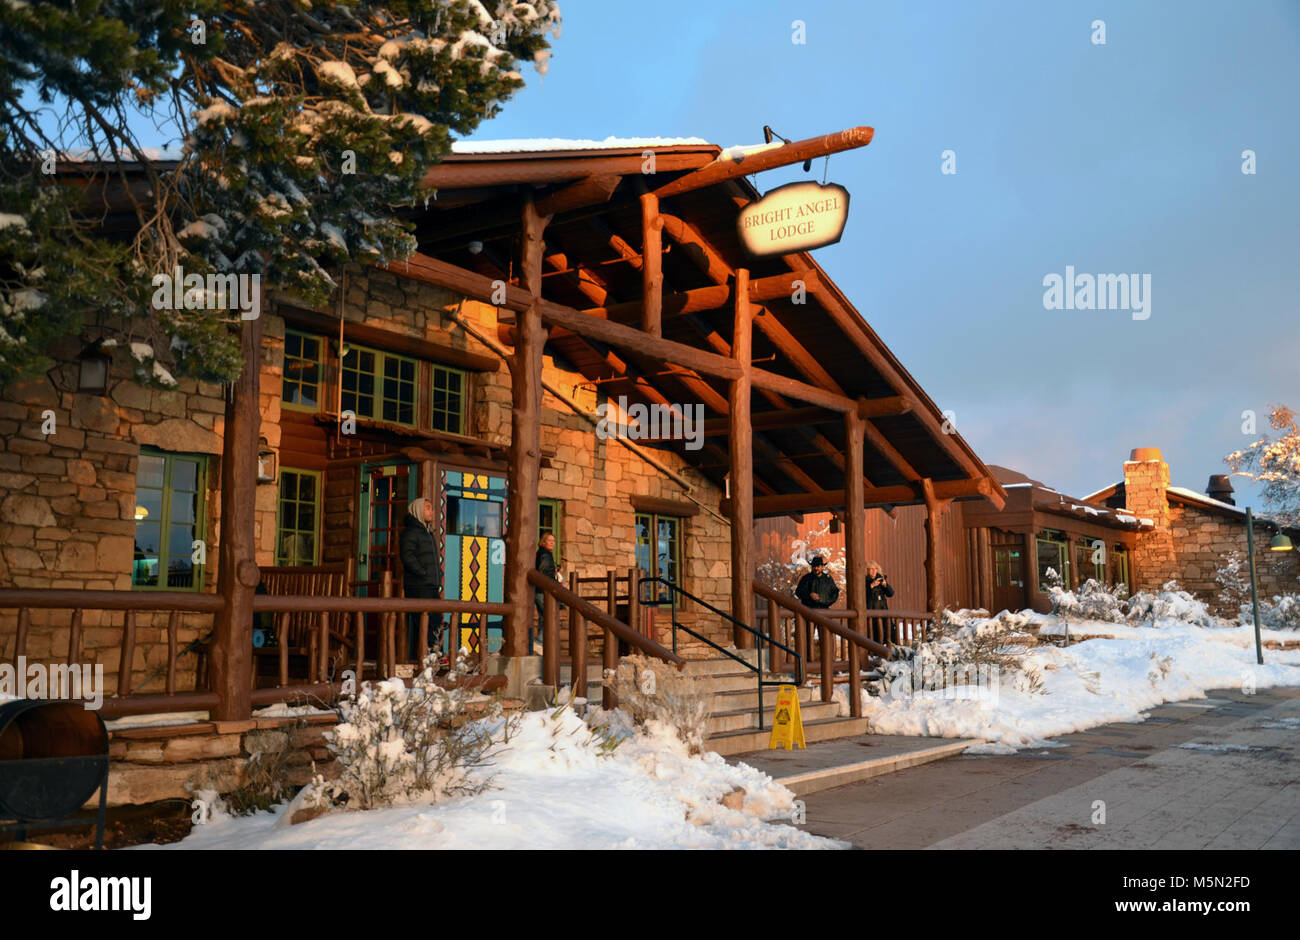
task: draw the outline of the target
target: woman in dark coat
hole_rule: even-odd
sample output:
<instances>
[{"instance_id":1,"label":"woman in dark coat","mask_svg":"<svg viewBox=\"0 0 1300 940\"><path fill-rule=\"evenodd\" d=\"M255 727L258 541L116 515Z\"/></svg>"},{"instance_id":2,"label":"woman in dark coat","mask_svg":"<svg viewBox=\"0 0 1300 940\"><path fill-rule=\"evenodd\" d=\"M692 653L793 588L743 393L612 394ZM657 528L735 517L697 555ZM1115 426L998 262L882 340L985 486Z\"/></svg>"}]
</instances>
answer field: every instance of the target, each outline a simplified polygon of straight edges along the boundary
<instances>
[{"instance_id":1,"label":"woman in dark coat","mask_svg":"<svg viewBox=\"0 0 1300 940\"><path fill-rule=\"evenodd\" d=\"M436 541L433 529L434 509L430 500L417 498L410 502L399 539L400 556L404 571L403 592L405 597L428 598L440 598L440 588ZM408 618L408 644L410 661L414 661L418 653L419 613L409 613ZM431 613L429 617L430 649L435 651L441 644L442 615Z\"/></svg>"},{"instance_id":2,"label":"woman in dark coat","mask_svg":"<svg viewBox=\"0 0 1300 940\"><path fill-rule=\"evenodd\" d=\"M894 596L894 589L890 585L878 562L870 561L867 567L866 585L868 610L888 610L888 599ZM883 637L886 642L893 642L891 621L877 618L871 621L872 637Z\"/></svg>"}]
</instances>

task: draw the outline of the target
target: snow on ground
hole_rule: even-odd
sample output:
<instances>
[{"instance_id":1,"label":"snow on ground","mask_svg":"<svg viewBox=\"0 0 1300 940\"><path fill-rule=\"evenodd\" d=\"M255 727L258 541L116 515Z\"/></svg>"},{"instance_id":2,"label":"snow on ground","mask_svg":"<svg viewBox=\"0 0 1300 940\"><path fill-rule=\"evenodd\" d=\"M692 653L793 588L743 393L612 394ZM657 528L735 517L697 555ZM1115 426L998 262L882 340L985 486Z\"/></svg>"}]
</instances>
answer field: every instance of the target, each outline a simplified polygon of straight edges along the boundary
<instances>
[{"instance_id":1,"label":"snow on ground","mask_svg":"<svg viewBox=\"0 0 1300 940\"><path fill-rule=\"evenodd\" d=\"M901 687L880 697L864 696L864 713L870 720L871 733L979 738L988 743L973 747L970 752L1007 753L1014 749L1049 746L1045 739L1109 723L1140 721L1145 711L1165 702L1205 698L1207 690L1300 686L1300 650L1264 650L1265 665L1256 665L1253 627L1200 627L1167 618L1150 627L1100 621L1071 621L1071 635L1104 635L1115 639L1092 639L1068 647L1040 646L1028 648L1024 659L1042 678L1041 693L1018 690L1004 676L980 689L973 685L916 691ZM1041 635L1060 634L1065 629L1042 618ZM1297 639L1293 631L1265 631L1265 639ZM839 698L847 705L847 687L841 687Z\"/></svg>"},{"instance_id":2,"label":"snow on ground","mask_svg":"<svg viewBox=\"0 0 1300 940\"><path fill-rule=\"evenodd\" d=\"M410 805L364 812L336 812L292 826L287 824L285 806L249 817L217 816L179 843L158 848L203 849L490 849L841 848L845 844L817 837L781 822L791 817L793 794L764 774L746 765L729 765L718 754L689 755L672 730L652 724L645 733L628 737L609 756L602 756L597 740L583 720L566 708L557 715L547 711L527 713L510 742L477 777L493 776L492 788L477 795L450 799L435 805ZM746 791L743 807L737 811L723 806L719 800L738 786Z\"/></svg>"}]
</instances>

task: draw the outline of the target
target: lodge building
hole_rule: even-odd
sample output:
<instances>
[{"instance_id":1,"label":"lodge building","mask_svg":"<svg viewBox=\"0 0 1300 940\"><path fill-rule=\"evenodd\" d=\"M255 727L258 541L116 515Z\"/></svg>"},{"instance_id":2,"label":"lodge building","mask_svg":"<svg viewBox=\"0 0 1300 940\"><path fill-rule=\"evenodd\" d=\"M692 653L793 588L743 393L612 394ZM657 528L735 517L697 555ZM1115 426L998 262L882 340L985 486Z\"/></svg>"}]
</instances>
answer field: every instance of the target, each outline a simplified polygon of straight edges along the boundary
<instances>
[{"instance_id":1,"label":"lodge building","mask_svg":"<svg viewBox=\"0 0 1300 940\"><path fill-rule=\"evenodd\" d=\"M336 700L346 667L363 677L401 675L407 613L447 622L446 643L465 647L517 697L529 686L585 688L588 661L611 669L628 652L679 663L739 649L752 664L775 656L756 615L778 611L784 657L821 681L822 708L830 709L836 674L854 676L893 641L917 637L940 600L942 519L955 501L1003 503L1007 493L958 434L944 433L942 413L805 250L755 256L743 245L737 217L761 198L748 176L870 143L869 127L793 143L729 152L701 140L559 141L461 145L428 175L438 197L410 212L419 248L406 262L346 268L330 306L316 309L287 294L263 294L259 316L239 322L244 371L225 387L185 378L161 389L136 382L141 352L124 326L91 316L83 333L52 344L50 371L0 390L0 656L9 661L97 663L106 667L105 717L186 713L199 725L112 733L186 737L188 754L248 750L254 709L269 703ZM858 534L872 506L924 512L926 606L862 634L863 592L848 590L850 617L832 622L754 581L754 518L837 510ZM433 500L443 598L403 600L397 535L414 497ZM692 416L694 438L602 433L601 420L628 424L619 404ZM104 177L83 183L103 225L129 231L134 219L129 193ZM556 534L560 584L532 570L542 533ZM866 550L850 540L850 567L865 573ZM845 734L865 728L856 702Z\"/></svg>"}]
</instances>

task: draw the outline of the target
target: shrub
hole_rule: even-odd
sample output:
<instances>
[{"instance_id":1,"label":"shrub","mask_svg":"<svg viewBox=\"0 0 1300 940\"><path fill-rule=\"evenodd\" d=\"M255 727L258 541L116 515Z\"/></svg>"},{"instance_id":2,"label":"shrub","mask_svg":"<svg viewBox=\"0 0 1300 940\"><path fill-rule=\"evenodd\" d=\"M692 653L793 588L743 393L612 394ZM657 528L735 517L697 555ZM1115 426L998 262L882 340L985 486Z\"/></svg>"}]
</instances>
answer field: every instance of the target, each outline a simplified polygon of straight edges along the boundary
<instances>
[{"instance_id":1,"label":"shrub","mask_svg":"<svg viewBox=\"0 0 1300 940\"><path fill-rule=\"evenodd\" d=\"M435 802L448 796L477 793L487 788L488 780L473 781L469 771L484 764L498 742L492 734L503 711L498 700L485 713L468 714L467 706L480 696L461 682L471 671L464 658L459 658L448 675L449 689L434 681L439 655L431 654L408 690L400 678L362 684L354 696L341 705L342 722L325 737L341 771L336 781L329 785L332 803L362 809L426 799ZM513 724L509 718L500 729L507 739Z\"/></svg>"},{"instance_id":2,"label":"shrub","mask_svg":"<svg viewBox=\"0 0 1300 940\"><path fill-rule=\"evenodd\" d=\"M1186 591L1181 590L1174 579L1163 585L1159 593L1138 592L1129 599L1127 607L1127 619L1131 622L1148 622L1154 626L1159 620L1172 619L1199 626L1215 626L1217 622L1205 603Z\"/></svg>"},{"instance_id":3,"label":"shrub","mask_svg":"<svg viewBox=\"0 0 1300 940\"><path fill-rule=\"evenodd\" d=\"M651 721L658 721L673 728L692 754L702 753L712 694L696 676L680 671L665 662L638 654L621 658L616 673L606 679L612 683L620 708L628 713L634 722L643 725Z\"/></svg>"},{"instance_id":4,"label":"shrub","mask_svg":"<svg viewBox=\"0 0 1300 940\"><path fill-rule=\"evenodd\" d=\"M933 629L933 640L911 647L895 647L895 659L880 664L878 679L866 684L868 691L877 696L896 688L915 690L937 687L984 684L991 678L998 683L1009 677L1014 689L1035 693L1042 692L1042 682L1037 666L1027 660L1024 654L1033 639L1022 628L1032 618L1003 611L997 617L973 621L959 614L945 610Z\"/></svg>"}]
</instances>

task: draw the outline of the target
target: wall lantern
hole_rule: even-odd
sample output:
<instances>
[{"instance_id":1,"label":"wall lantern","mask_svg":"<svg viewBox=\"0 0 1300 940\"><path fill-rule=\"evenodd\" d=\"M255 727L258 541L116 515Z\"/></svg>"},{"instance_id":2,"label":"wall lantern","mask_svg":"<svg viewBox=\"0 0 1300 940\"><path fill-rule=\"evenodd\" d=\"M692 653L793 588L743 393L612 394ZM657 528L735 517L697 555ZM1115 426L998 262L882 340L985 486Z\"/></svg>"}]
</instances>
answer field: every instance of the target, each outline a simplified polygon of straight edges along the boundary
<instances>
[{"instance_id":1,"label":"wall lantern","mask_svg":"<svg viewBox=\"0 0 1300 940\"><path fill-rule=\"evenodd\" d=\"M79 370L77 392L87 394L106 395L111 362L111 356L105 351L101 340L86 346L78 357Z\"/></svg>"},{"instance_id":2,"label":"wall lantern","mask_svg":"<svg viewBox=\"0 0 1300 940\"><path fill-rule=\"evenodd\" d=\"M257 479L259 483L268 483L275 482L277 478L277 454L269 445L264 437L259 442Z\"/></svg>"},{"instance_id":3,"label":"wall lantern","mask_svg":"<svg viewBox=\"0 0 1300 940\"><path fill-rule=\"evenodd\" d=\"M1278 552L1292 551L1294 547L1290 538L1284 534L1280 533L1271 539L1270 544L1270 550Z\"/></svg>"}]
</instances>

